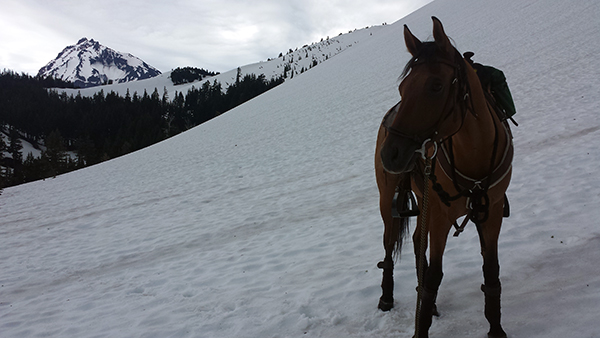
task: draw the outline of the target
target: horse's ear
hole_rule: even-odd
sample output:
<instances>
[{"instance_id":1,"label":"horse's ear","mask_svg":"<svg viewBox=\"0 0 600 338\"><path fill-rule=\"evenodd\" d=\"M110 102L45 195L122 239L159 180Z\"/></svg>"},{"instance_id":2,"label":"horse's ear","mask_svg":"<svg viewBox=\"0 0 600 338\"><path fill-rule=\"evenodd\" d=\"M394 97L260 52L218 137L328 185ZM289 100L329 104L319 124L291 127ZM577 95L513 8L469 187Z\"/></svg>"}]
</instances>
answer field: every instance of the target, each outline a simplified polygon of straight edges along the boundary
<instances>
[{"instance_id":1,"label":"horse's ear","mask_svg":"<svg viewBox=\"0 0 600 338\"><path fill-rule=\"evenodd\" d=\"M406 46L411 55L416 56L420 47L422 43L419 39L412 34L407 25L404 25L404 37Z\"/></svg>"},{"instance_id":2,"label":"horse's ear","mask_svg":"<svg viewBox=\"0 0 600 338\"><path fill-rule=\"evenodd\" d=\"M445 32L442 24L440 20L436 17L432 15L433 25L433 34L435 42L440 49L446 53L451 54L453 50L453 47L448 37Z\"/></svg>"}]
</instances>

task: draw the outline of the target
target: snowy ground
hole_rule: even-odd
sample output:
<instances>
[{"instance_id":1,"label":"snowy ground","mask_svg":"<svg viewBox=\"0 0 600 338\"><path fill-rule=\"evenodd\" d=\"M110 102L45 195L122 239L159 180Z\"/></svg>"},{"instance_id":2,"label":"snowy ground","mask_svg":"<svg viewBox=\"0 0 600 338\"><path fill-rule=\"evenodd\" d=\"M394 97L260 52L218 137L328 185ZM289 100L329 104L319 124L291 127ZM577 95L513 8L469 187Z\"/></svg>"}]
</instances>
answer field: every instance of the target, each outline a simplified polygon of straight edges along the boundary
<instances>
[{"instance_id":1,"label":"snowy ground","mask_svg":"<svg viewBox=\"0 0 600 338\"><path fill-rule=\"evenodd\" d=\"M475 60L504 69L515 98L520 126L514 129L516 150L513 179L509 192L513 215L505 221L500 240L501 277L503 284L503 324L510 337L600 337L597 317L600 306L600 182L598 178L600 121L598 117L600 6L597 1L438 0L394 24L386 26L361 43L322 65L199 127L138 152L56 178L6 189L0 197L0 332L3 337L412 337L416 282L411 243L406 243L404 259L396 267L396 306L389 314L376 310L382 273L374 266L384 255L372 159L377 128L385 111L399 99L396 90L398 76L409 55L402 44L402 25L406 23L421 39L431 36L431 14L439 17L460 51L475 50ZM431 337L486 337L487 325L482 312L481 263L476 232L471 225L459 238L449 238L438 304L442 316L434 320Z\"/></svg>"}]
</instances>

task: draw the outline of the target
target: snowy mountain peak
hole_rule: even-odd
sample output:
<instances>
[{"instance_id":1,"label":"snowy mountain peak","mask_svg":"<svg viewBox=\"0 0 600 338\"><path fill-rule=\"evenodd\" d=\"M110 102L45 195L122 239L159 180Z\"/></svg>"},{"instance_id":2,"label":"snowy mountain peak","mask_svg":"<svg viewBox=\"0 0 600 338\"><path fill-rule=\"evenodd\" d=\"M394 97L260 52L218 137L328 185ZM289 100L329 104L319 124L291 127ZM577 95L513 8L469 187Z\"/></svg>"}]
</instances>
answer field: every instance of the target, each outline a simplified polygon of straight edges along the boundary
<instances>
[{"instance_id":1,"label":"snowy mountain peak","mask_svg":"<svg viewBox=\"0 0 600 338\"><path fill-rule=\"evenodd\" d=\"M120 83L150 78L162 74L159 70L149 65L140 59L128 53L121 53L112 49L102 45L97 41L83 37L78 41L76 45L69 46L59 53L57 57L51 61L38 72L38 76L45 77L52 77L67 81L73 82L76 87L91 87L113 82Z\"/></svg>"}]
</instances>

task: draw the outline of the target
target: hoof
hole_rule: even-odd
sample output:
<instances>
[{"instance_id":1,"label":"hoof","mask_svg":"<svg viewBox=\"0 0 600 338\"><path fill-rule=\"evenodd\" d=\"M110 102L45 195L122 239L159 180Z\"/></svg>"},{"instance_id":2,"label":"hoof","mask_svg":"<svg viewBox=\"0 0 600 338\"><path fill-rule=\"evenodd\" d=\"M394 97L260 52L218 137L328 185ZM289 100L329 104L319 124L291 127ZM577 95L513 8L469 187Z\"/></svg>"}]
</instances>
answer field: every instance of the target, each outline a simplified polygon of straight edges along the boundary
<instances>
[{"instance_id":1,"label":"hoof","mask_svg":"<svg viewBox=\"0 0 600 338\"><path fill-rule=\"evenodd\" d=\"M436 317L440 317L440 314L437 309L437 305L434 299L434 302L432 310L432 315ZM416 291L418 292L418 287L417 285ZM437 298L437 295L436 296Z\"/></svg>"},{"instance_id":2,"label":"hoof","mask_svg":"<svg viewBox=\"0 0 600 338\"><path fill-rule=\"evenodd\" d=\"M429 337L427 332L425 335L419 335L422 336L418 338L428 338ZM414 334L412 337L413 338L417 338Z\"/></svg>"},{"instance_id":3,"label":"hoof","mask_svg":"<svg viewBox=\"0 0 600 338\"><path fill-rule=\"evenodd\" d=\"M507 338L507 334L503 331L505 330L500 329L499 331L495 332L490 331L488 334L488 338Z\"/></svg>"},{"instance_id":4,"label":"hoof","mask_svg":"<svg viewBox=\"0 0 600 338\"><path fill-rule=\"evenodd\" d=\"M391 310L393 307L393 300L390 302L386 301L381 298L380 298L378 306L379 309L386 312Z\"/></svg>"}]
</instances>

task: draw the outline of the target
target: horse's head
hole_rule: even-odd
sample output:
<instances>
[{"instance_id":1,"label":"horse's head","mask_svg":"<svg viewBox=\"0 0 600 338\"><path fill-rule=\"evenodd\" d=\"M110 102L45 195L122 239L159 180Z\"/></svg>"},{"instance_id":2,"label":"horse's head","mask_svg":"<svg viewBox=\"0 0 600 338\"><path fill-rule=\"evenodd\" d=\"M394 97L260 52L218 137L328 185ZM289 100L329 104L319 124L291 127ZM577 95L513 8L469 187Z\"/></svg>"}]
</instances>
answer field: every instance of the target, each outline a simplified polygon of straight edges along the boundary
<instances>
[{"instance_id":1,"label":"horse's head","mask_svg":"<svg viewBox=\"0 0 600 338\"><path fill-rule=\"evenodd\" d=\"M422 42L412 34L405 24L404 29L405 44L412 57L405 67L402 75L403 79L398 88L402 99L383 124L388 132L381 149L381 160L386 171L393 173L411 172L414 167L415 161L419 153L433 152L432 148L458 131L464 118L464 97L467 92L464 71L464 61L458 51L453 47L444 31L442 24L437 18L433 17L433 42Z\"/></svg>"}]
</instances>

